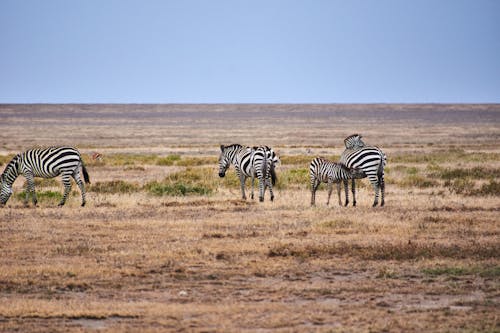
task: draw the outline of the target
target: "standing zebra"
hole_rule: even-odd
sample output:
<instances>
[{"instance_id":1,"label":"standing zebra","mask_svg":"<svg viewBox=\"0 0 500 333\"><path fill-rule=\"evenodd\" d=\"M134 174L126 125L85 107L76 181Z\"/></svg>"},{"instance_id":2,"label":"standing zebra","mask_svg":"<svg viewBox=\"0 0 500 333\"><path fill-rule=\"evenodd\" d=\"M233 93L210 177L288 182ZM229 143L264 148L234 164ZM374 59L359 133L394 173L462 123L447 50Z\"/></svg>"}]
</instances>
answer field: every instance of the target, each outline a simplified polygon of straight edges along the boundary
<instances>
[{"instance_id":1,"label":"standing zebra","mask_svg":"<svg viewBox=\"0 0 500 333\"><path fill-rule=\"evenodd\" d=\"M340 186L341 180L344 184L346 199L345 205L347 206L348 202L348 187L347 180L363 176L363 172L359 169L349 169L344 164L336 163L320 157L316 157L310 164L309 171L310 169L311 193L311 205L315 206L315 197L316 191L322 182L328 184L328 194L327 205L329 205L330 198L332 193L333 183L337 184L338 201L340 206L342 205L341 198L341 188Z\"/></svg>"},{"instance_id":2,"label":"standing zebra","mask_svg":"<svg viewBox=\"0 0 500 333\"><path fill-rule=\"evenodd\" d=\"M82 199L82 206L86 205L84 185L80 177L79 169L82 168L84 179L86 183L90 183L89 176L79 153L75 148L67 147L53 147L44 149L31 149L17 155L9 162L4 171L0 177L1 184L0 189L0 202L3 206L8 200L12 193L12 185L19 175L23 175L27 181L27 186L25 204L28 206L29 196L32 192L32 200L35 207L37 203L37 198L35 190L34 177L51 178L61 175L64 188L64 195L58 206L63 206L71 189L71 185L70 178L72 177L80 188Z\"/></svg>"},{"instance_id":3,"label":"standing zebra","mask_svg":"<svg viewBox=\"0 0 500 333\"><path fill-rule=\"evenodd\" d=\"M271 196L271 202L274 198L272 187L276 181L275 165L279 162L279 158L275 152L270 148L266 146L256 147L245 147L238 144L233 144L228 146L221 145L221 152L219 158L219 176L224 177L227 170L231 164L234 164L237 175L240 180L242 194L242 198L246 200L245 187L245 182L247 177L251 177L252 181L252 187L251 198L253 199L254 180L256 176L259 181L259 200L263 201L266 187L269 187Z\"/></svg>"},{"instance_id":4,"label":"standing zebra","mask_svg":"<svg viewBox=\"0 0 500 333\"><path fill-rule=\"evenodd\" d=\"M375 191L375 197L373 206L377 206L379 197L379 190L381 194L381 206L384 205L385 186L384 173L384 169L386 162L386 156L379 147L366 145L361 139L361 135L355 134L346 138L344 141L346 148L342 154L339 162L350 168L358 168L363 171L363 175L352 178L353 207L356 205L355 188L355 179L368 177Z\"/></svg>"}]
</instances>

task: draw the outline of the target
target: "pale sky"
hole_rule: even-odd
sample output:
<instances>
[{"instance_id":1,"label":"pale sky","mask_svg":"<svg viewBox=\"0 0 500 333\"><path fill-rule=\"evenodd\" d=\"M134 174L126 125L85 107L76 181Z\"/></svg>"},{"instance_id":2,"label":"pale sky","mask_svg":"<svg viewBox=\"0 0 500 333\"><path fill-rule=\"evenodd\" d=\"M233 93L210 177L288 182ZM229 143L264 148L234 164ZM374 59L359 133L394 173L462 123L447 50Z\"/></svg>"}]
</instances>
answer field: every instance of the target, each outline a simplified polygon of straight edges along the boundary
<instances>
[{"instance_id":1,"label":"pale sky","mask_svg":"<svg viewBox=\"0 0 500 333\"><path fill-rule=\"evenodd\" d=\"M126 1L93 0L0 0L0 103L500 103L500 1L494 0L324 0L281 1L269 0L246 1L234 0L165 1L149 0Z\"/></svg>"}]
</instances>

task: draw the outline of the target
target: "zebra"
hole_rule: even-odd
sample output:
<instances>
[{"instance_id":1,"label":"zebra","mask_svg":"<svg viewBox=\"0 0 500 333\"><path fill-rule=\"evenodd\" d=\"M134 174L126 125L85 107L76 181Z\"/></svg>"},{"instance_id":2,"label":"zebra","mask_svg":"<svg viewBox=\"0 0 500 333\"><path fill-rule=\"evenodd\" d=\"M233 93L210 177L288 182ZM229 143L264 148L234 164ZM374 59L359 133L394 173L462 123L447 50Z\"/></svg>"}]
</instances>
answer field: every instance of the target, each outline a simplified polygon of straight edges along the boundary
<instances>
[{"instance_id":1,"label":"zebra","mask_svg":"<svg viewBox=\"0 0 500 333\"><path fill-rule=\"evenodd\" d=\"M359 169L348 169L345 165L327 160L321 157L316 157L311 161L309 169L310 173L311 189L311 206L315 206L315 201L316 191L322 182L328 184L328 194L327 205L329 205L330 198L332 193L333 183L337 184L338 199L339 205L342 205L341 198L341 190L340 183L343 181L346 195L345 207L348 203L348 185L347 180L363 176L363 172Z\"/></svg>"},{"instance_id":2,"label":"zebra","mask_svg":"<svg viewBox=\"0 0 500 333\"><path fill-rule=\"evenodd\" d=\"M242 199L246 199L245 188L245 182L247 177L251 177L252 181L252 187L251 198L254 199L254 180L256 176L259 181L259 200L263 201L266 187L270 188L271 201L275 200L272 187L276 182L275 165L280 162L278 155L270 148L266 146L254 147L247 147L237 144L233 144L228 146L220 145L221 152L219 158L219 175L221 178L225 176L225 173L231 164L234 164L237 175L240 180L242 195Z\"/></svg>"},{"instance_id":3,"label":"zebra","mask_svg":"<svg viewBox=\"0 0 500 333\"><path fill-rule=\"evenodd\" d=\"M86 204L84 184L81 179L79 169L82 168L83 176L86 183L90 184L89 176L82 159L77 149L70 147L51 147L43 149L31 149L16 155L7 165L4 171L0 177L0 204L5 205L13 192L12 185L19 175L23 175L27 181L27 186L25 204L27 207L30 194L32 194L32 201L35 207L37 204L37 198L35 190L34 177L51 178L61 175L64 188L64 195L58 206L63 206L65 203L71 188L70 178L72 177L80 188L82 199L81 207Z\"/></svg>"},{"instance_id":4,"label":"zebra","mask_svg":"<svg viewBox=\"0 0 500 333\"><path fill-rule=\"evenodd\" d=\"M358 134L348 136L344 141L346 148L340 158L340 162L349 168L360 168L364 172L352 179L353 206L356 206L355 188L355 179L358 179L368 177L374 189L375 195L373 206L374 207L378 205L379 197L379 190L381 194L381 206L384 206L385 187L384 172L384 168L386 164L386 156L381 149L375 146L371 146L367 145L361 140L362 136Z\"/></svg>"}]
</instances>

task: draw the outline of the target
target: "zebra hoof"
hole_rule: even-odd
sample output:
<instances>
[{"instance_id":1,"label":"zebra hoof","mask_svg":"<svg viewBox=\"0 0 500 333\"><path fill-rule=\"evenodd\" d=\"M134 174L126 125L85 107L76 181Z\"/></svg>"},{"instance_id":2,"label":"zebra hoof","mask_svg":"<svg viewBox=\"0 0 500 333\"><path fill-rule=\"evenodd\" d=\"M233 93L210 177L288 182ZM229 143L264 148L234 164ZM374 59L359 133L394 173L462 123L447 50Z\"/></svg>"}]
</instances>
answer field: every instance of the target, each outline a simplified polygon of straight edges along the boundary
<instances>
[{"instance_id":1,"label":"zebra hoof","mask_svg":"<svg viewBox=\"0 0 500 333\"><path fill-rule=\"evenodd\" d=\"M372 206L372 207L376 207L378 204L378 202L374 202Z\"/></svg>"},{"instance_id":2,"label":"zebra hoof","mask_svg":"<svg viewBox=\"0 0 500 333\"><path fill-rule=\"evenodd\" d=\"M352 206L355 207L356 205L356 201L354 201Z\"/></svg>"},{"instance_id":3,"label":"zebra hoof","mask_svg":"<svg viewBox=\"0 0 500 333\"><path fill-rule=\"evenodd\" d=\"M273 201L274 201L274 196L271 196L270 200Z\"/></svg>"},{"instance_id":4,"label":"zebra hoof","mask_svg":"<svg viewBox=\"0 0 500 333\"><path fill-rule=\"evenodd\" d=\"M385 203L382 201L380 205L381 207L384 206Z\"/></svg>"},{"instance_id":5,"label":"zebra hoof","mask_svg":"<svg viewBox=\"0 0 500 333\"><path fill-rule=\"evenodd\" d=\"M264 198L263 197L259 197L259 201L262 202L264 202Z\"/></svg>"},{"instance_id":6,"label":"zebra hoof","mask_svg":"<svg viewBox=\"0 0 500 333\"><path fill-rule=\"evenodd\" d=\"M84 202L82 202L81 207L84 207L86 203Z\"/></svg>"}]
</instances>

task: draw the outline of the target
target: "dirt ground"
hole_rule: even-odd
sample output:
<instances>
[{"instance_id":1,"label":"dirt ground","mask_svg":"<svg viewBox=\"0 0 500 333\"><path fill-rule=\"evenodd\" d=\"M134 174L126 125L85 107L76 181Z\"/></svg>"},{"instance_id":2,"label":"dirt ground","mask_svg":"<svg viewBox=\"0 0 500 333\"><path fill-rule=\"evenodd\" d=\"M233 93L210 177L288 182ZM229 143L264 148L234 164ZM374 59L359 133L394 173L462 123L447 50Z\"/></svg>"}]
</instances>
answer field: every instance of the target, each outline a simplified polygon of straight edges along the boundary
<instances>
[{"instance_id":1,"label":"dirt ground","mask_svg":"<svg viewBox=\"0 0 500 333\"><path fill-rule=\"evenodd\" d=\"M22 198L24 179L19 178L14 185L15 194L0 211L0 331L11 332L122 332L126 331L159 332L499 332L500 293L500 190L500 105L409 105L0 105L0 171L15 153L35 146L70 145L78 147L87 165L93 185L88 185L87 206L83 208L75 185L67 205L59 209L53 195L63 191L59 180L38 184L39 207L25 207ZM319 155L337 157L343 150L343 138L360 132L368 143L382 147L388 158L386 173L386 206L372 208L373 192L366 178L358 183L357 207L337 205L336 193L327 207L325 186L316 193L316 207L310 207L310 192L307 177L308 161ZM281 155L275 201L241 200L238 184L217 176L220 144L272 145ZM150 191L154 182L180 181L187 188L204 188L207 192L184 195L169 194L157 195ZM91 160L95 151L103 155L100 161Z\"/></svg>"}]
</instances>

